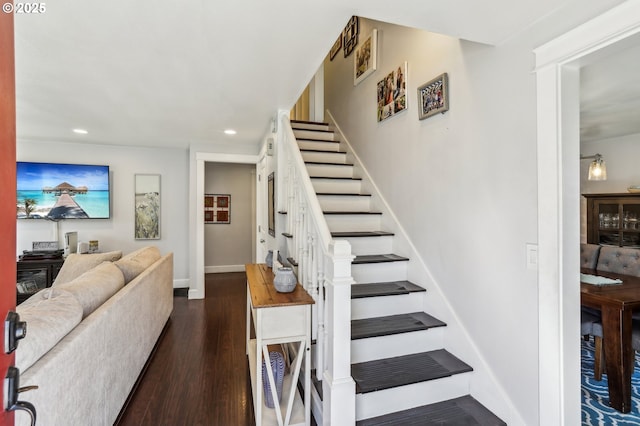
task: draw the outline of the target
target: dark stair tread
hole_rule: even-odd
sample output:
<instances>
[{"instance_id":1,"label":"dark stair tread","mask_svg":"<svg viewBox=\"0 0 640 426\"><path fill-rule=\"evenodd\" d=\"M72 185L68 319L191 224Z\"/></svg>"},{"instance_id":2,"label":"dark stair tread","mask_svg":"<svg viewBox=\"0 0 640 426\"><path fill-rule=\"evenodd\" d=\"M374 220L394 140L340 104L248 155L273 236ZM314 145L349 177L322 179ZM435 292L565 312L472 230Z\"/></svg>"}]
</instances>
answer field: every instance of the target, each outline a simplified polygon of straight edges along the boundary
<instances>
[{"instance_id":1,"label":"dark stair tread","mask_svg":"<svg viewBox=\"0 0 640 426\"><path fill-rule=\"evenodd\" d=\"M373 196L371 194L351 193L327 193L323 192L321 193L316 193L317 196L354 196L369 197Z\"/></svg>"},{"instance_id":2,"label":"dark stair tread","mask_svg":"<svg viewBox=\"0 0 640 426\"><path fill-rule=\"evenodd\" d=\"M340 177L322 176L310 176L310 179L325 179L338 180L342 180L361 181L362 179L363 178L351 177Z\"/></svg>"},{"instance_id":3,"label":"dark stair tread","mask_svg":"<svg viewBox=\"0 0 640 426\"><path fill-rule=\"evenodd\" d=\"M334 133L336 132L332 130L322 129L318 129L300 128L292 127L292 130L306 131L322 133Z\"/></svg>"},{"instance_id":4,"label":"dark stair tread","mask_svg":"<svg viewBox=\"0 0 640 426\"><path fill-rule=\"evenodd\" d=\"M383 212L362 211L323 211L323 214L332 215L381 215L382 213Z\"/></svg>"},{"instance_id":5,"label":"dark stair tread","mask_svg":"<svg viewBox=\"0 0 640 426\"><path fill-rule=\"evenodd\" d=\"M355 426L506 426L506 423L471 396L467 395L456 398L385 415L358 421Z\"/></svg>"},{"instance_id":6,"label":"dark stair tread","mask_svg":"<svg viewBox=\"0 0 640 426\"><path fill-rule=\"evenodd\" d=\"M293 258L292 257L288 257L287 260L292 266L296 267L298 266L298 262Z\"/></svg>"},{"instance_id":7,"label":"dark stair tread","mask_svg":"<svg viewBox=\"0 0 640 426\"><path fill-rule=\"evenodd\" d=\"M321 165L340 166L353 167L354 165L355 164L347 163L325 162L321 162L315 161L316 162L311 161L307 161L303 163L306 165Z\"/></svg>"},{"instance_id":8,"label":"dark stair tread","mask_svg":"<svg viewBox=\"0 0 640 426\"><path fill-rule=\"evenodd\" d=\"M356 384L356 393L367 393L427 381L451 376L457 374L473 371L472 367L462 361L444 349L437 350L353 364L351 368L351 374Z\"/></svg>"},{"instance_id":9,"label":"dark stair tread","mask_svg":"<svg viewBox=\"0 0 640 426\"><path fill-rule=\"evenodd\" d=\"M395 281L391 282L370 283L356 284L351 286L351 298L353 299L370 297L383 296L403 295L415 292L425 292L426 290L422 287L408 281Z\"/></svg>"},{"instance_id":10,"label":"dark stair tread","mask_svg":"<svg viewBox=\"0 0 640 426\"><path fill-rule=\"evenodd\" d=\"M358 237L369 237L388 236L392 236L395 234L390 232L384 231L342 231L340 232L331 232L331 236L335 238Z\"/></svg>"},{"instance_id":11,"label":"dark stair tread","mask_svg":"<svg viewBox=\"0 0 640 426\"><path fill-rule=\"evenodd\" d=\"M353 264L379 263L393 262L400 261L408 261L409 258L401 256L394 254L382 254L378 255L366 255L356 256L352 263Z\"/></svg>"},{"instance_id":12,"label":"dark stair tread","mask_svg":"<svg viewBox=\"0 0 640 426\"><path fill-rule=\"evenodd\" d=\"M300 149L300 152L309 152L320 153L339 154L346 155L347 153L343 151L330 151L318 149Z\"/></svg>"},{"instance_id":13,"label":"dark stair tread","mask_svg":"<svg viewBox=\"0 0 640 426\"><path fill-rule=\"evenodd\" d=\"M445 323L430 315L424 312L416 312L414 313L402 314L356 320L351 320L351 336L352 340L374 337L385 336L416 331L425 330L436 327L446 326Z\"/></svg>"},{"instance_id":14,"label":"dark stair tread","mask_svg":"<svg viewBox=\"0 0 640 426\"><path fill-rule=\"evenodd\" d=\"M328 122L318 122L314 121L304 120L291 119L290 122L293 126L294 123L305 124L311 124L324 125L328 126Z\"/></svg>"},{"instance_id":15,"label":"dark stair tread","mask_svg":"<svg viewBox=\"0 0 640 426\"><path fill-rule=\"evenodd\" d=\"M292 234L283 232L282 235L286 237L287 238L292 238L293 236Z\"/></svg>"},{"instance_id":16,"label":"dark stair tread","mask_svg":"<svg viewBox=\"0 0 640 426\"><path fill-rule=\"evenodd\" d=\"M303 141L312 142L318 142L335 143L339 144L340 142L341 141L329 140L322 139L302 138L296 138L296 141L299 142ZM316 130L304 129L296 129L299 130L307 130L314 131Z\"/></svg>"}]
</instances>

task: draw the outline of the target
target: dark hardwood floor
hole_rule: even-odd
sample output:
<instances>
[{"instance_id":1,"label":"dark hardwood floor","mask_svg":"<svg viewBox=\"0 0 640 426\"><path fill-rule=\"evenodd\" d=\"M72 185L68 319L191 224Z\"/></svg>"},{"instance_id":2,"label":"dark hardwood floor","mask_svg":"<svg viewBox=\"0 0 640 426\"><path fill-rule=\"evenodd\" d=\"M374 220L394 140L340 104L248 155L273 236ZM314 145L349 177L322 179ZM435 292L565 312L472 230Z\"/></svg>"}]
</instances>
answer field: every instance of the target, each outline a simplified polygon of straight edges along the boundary
<instances>
[{"instance_id":1,"label":"dark hardwood floor","mask_svg":"<svg viewBox=\"0 0 640 426\"><path fill-rule=\"evenodd\" d=\"M253 412L252 397L245 347L246 311L246 279L244 273L206 274L206 298L202 300L189 300L185 297L175 296L174 309L164 334L158 343L156 352L129 403L116 424L123 426L136 425L243 426L255 425Z\"/></svg>"}]
</instances>

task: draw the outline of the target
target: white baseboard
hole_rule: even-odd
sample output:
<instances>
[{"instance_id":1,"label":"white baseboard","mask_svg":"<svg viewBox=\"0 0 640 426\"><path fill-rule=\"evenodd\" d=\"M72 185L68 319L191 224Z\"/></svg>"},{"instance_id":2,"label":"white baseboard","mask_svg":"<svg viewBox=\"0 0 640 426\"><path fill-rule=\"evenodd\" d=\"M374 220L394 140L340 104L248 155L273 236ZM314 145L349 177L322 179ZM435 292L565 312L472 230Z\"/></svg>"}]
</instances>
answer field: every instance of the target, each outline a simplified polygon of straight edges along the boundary
<instances>
[{"instance_id":1,"label":"white baseboard","mask_svg":"<svg viewBox=\"0 0 640 426\"><path fill-rule=\"evenodd\" d=\"M173 282L173 288L189 288L190 286L190 280L188 279L174 279Z\"/></svg>"},{"instance_id":2,"label":"white baseboard","mask_svg":"<svg viewBox=\"0 0 640 426\"><path fill-rule=\"evenodd\" d=\"M245 270L245 265L243 264L241 265L232 265L210 266L205 266L204 270L206 274L207 273L215 273L238 272L244 272Z\"/></svg>"}]
</instances>

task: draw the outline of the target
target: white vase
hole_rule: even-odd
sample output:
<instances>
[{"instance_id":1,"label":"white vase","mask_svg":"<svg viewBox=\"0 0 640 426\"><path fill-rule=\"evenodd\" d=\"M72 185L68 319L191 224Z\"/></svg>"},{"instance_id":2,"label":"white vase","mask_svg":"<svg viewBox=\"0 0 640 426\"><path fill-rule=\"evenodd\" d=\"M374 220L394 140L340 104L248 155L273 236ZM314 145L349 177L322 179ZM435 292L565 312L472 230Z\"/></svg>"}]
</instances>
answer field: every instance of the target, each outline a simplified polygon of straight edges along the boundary
<instances>
[{"instance_id":1,"label":"white vase","mask_svg":"<svg viewBox=\"0 0 640 426\"><path fill-rule=\"evenodd\" d=\"M282 267L277 269L273 282L275 287L277 291L283 293L287 293L292 292L295 288L297 283L297 279L294 274L292 268L288 267Z\"/></svg>"}]
</instances>

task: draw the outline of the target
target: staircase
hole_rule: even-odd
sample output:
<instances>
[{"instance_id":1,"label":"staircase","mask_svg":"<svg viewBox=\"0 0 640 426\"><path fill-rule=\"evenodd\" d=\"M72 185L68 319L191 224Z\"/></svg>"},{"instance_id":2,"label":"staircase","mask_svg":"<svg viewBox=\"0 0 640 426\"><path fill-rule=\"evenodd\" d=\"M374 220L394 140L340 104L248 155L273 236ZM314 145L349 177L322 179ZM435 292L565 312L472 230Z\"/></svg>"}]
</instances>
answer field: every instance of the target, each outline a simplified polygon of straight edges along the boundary
<instances>
[{"instance_id":1,"label":"staircase","mask_svg":"<svg viewBox=\"0 0 640 426\"><path fill-rule=\"evenodd\" d=\"M469 395L469 375L473 374L473 368L442 347L447 324L423 311L426 289L407 281L409 258L394 252L394 234L384 229L382 213L376 210L371 195L365 192L366 184L355 172L356 168L327 123L291 121L292 128L332 237L349 241L355 258L352 263L352 275L356 283L352 285L351 358L351 374L356 384L356 419L358 425L502 425L506 424Z\"/></svg>"}]
</instances>

